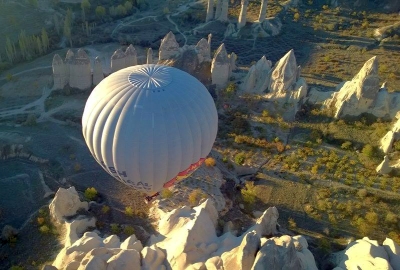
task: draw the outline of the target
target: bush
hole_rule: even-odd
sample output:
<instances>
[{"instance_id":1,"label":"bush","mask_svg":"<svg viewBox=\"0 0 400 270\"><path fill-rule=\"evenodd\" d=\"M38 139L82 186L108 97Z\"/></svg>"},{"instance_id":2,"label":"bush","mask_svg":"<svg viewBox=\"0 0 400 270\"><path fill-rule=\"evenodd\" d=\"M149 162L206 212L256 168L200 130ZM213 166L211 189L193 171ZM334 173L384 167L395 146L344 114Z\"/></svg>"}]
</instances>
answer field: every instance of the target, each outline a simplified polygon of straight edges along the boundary
<instances>
[{"instance_id":1,"label":"bush","mask_svg":"<svg viewBox=\"0 0 400 270\"><path fill-rule=\"evenodd\" d=\"M134 228L132 226L128 225L126 226L125 226L124 230L124 234L128 236L130 236L134 234L135 232Z\"/></svg>"},{"instance_id":2,"label":"bush","mask_svg":"<svg viewBox=\"0 0 400 270\"><path fill-rule=\"evenodd\" d=\"M344 142L341 146L341 148L345 150L349 150L351 148L352 144L350 141L348 141Z\"/></svg>"},{"instance_id":3,"label":"bush","mask_svg":"<svg viewBox=\"0 0 400 270\"><path fill-rule=\"evenodd\" d=\"M216 162L214 158L210 157L208 157L205 161L205 165L209 167L212 167L216 165Z\"/></svg>"},{"instance_id":4,"label":"bush","mask_svg":"<svg viewBox=\"0 0 400 270\"><path fill-rule=\"evenodd\" d=\"M390 225L393 225L397 224L398 220L398 219L397 215L391 212L388 212L385 219L385 222Z\"/></svg>"},{"instance_id":5,"label":"bush","mask_svg":"<svg viewBox=\"0 0 400 270\"><path fill-rule=\"evenodd\" d=\"M288 220L288 224L290 229L294 229L298 226L297 225L294 219L293 218L289 218Z\"/></svg>"},{"instance_id":6,"label":"bush","mask_svg":"<svg viewBox=\"0 0 400 270\"><path fill-rule=\"evenodd\" d=\"M245 188L241 189L241 193L244 203L251 207L255 202L256 200L256 193L255 189L254 184L253 182L247 182L245 186Z\"/></svg>"},{"instance_id":7,"label":"bush","mask_svg":"<svg viewBox=\"0 0 400 270\"><path fill-rule=\"evenodd\" d=\"M132 217L134 213L134 212L131 206L127 206L126 208L125 206L125 212L124 210L125 215L130 216L128 217Z\"/></svg>"},{"instance_id":8,"label":"bush","mask_svg":"<svg viewBox=\"0 0 400 270\"><path fill-rule=\"evenodd\" d=\"M81 171L82 169L82 167L80 163L75 163L74 166L74 171L77 172Z\"/></svg>"},{"instance_id":9,"label":"bush","mask_svg":"<svg viewBox=\"0 0 400 270\"><path fill-rule=\"evenodd\" d=\"M37 125L37 119L35 114L29 114L26 119L26 120L23 124L27 126L33 126Z\"/></svg>"},{"instance_id":10,"label":"bush","mask_svg":"<svg viewBox=\"0 0 400 270\"><path fill-rule=\"evenodd\" d=\"M373 146L369 145L371 144L366 144L362 150L363 155L365 155L367 157L372 158L374 155L374 151L375 153Z\"/></svg>"},{"instance_id":11,"label":"bush","mask_svg":"<svg viewBox=\"0 0 400 270\"><path fill-rule=\"evenodd\" d=\"M37 220L38 225L43 225L45 221L45 218L41 217L38 217Z\"/></svg>"},{"instance_id":12,"label":"bush","mask_svg":"<svg viewBox=\"0 0 400 270\"><path fill-rule=\"evenodd\" d=\"M91 201L95 199L98 194L97 190L93 187L91 187L86 189L84 195L87 200Z\"/></svg>"},{"instance_id":13,"label":"bush","mask_svg":"<svg viewBox=\"0 0 400 270\"><path fill-rule=\"evenodd\" d=\"M103 205L101 211L103 214L106 214L110 211L110 207L106 205Z\"/></svg>"},{"instance_id":14,"label":"bush","mask_svg":"<svg viewBox=\"0 0 400 270\"><path fill-rule=\"evenodd\" d=\"M39 231L44 234L48 234L50 232L50 228L46 225L43 225L39 227Z\"/></svg>"},{"instance_id":15,"label":"bush","mask_svg":"<svg viewBox=\"0 0 400 270\"><path fill-rule=\"evenodd\" d=\"M234 160L235 158L235 163L240 164L238 165L243 165L245 161L245 157L244 153L238 153L237 155L236 153Z\"/></svg>"},{"instance_id":16,"label":"bush","mask_svg":"<svg viewBox=\"0 0 400 270\"><path fill-rule=\"evenodd\" d=\"M188 197L189 202L192 206L197 205L200 200L200 199L208 197L203 193L201 189L194 189L189 195L189 199Z\"/></svg>"},{"instance_id":17,"label":"bush","mask_svg":"<svg viewBox=\"0 0 400 270\"><path fill-rule=\"evenodd\" d=\"M163 199L167 199L172 197L173 196L173 192L167 188L165 190L164 188L161 192L161 196Z\"/></svg>"},{"instance_id":18,"label":"bush","mask_svg":"<svg viewBox=\"0 0 400 270\"><path fill-rule=\"evenodd\" d=\"M368 191L365 189L362 189L358 190L357 194L360 198L364 198L368 195Z\"/></svg>"},{"instance_id":19,"label":"bush","mask_svg":"<svg viewBox=\"0 0 400 270\"><path fill-rule=\"evenodd\" d=\"M370 224L376 225L378 222L378 217L377 213L376 213L372 211L371 211L367 213L365 217L367 222Z\"/></svg>"},{"instance_id":20,"label":"bush","mask_svg":"<svg viewBox=\"0 0 400 270\"><path fill-rule=\"evenodd\" d=\"M119 224L115 223L113 223L110 225L110 229L113 234L117 234L121 231L120 230Z\"/></svg>"}]
</instances>

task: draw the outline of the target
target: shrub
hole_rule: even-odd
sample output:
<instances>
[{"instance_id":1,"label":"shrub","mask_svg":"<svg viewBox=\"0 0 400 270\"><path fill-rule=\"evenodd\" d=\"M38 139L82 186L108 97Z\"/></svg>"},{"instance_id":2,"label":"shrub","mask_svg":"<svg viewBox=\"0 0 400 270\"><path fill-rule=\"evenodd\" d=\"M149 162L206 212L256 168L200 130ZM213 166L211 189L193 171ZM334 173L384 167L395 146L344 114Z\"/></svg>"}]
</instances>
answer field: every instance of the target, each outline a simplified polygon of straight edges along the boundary
<instances>
[{"instance_id":1,"label":"shrub","mask_svg":"<svg viewBox=\"0 0 400 270\"><path fill-rule=\"evenodd\" d=\"M170 189L166 188L161 191L161 196L163 199L167 199L172 197L173 195L173 193Z\"/></svg>"},{"instance_id":2,"label":"shrub","mask_svg":"<svg viewBox=\"0 0 400 270\"><path fill-rule=\"evenodd\" d=\"M365 189L362 189L358 190L357 194L360 198L364 198L368 195L368 191Z\"/></svg>"},{"instance_id":3,"label":"shrub","mask_svg":"<svg viewBox=\"0 0 400 270\"><path fill-rule=\"evenodd\" d=\"M397 224L398 220L398 219L397 215L391 212L388 212L385 218L385 222L390 225Z\"/></svg>"},{"instance_id":4,"label":"shrub","mask_svg":"<svg viewBox=\"0 0 400 270\"><path fill-rule=\"evenodd\" d=\"M74 166L74 171L77 172L81 171L82 167L80 163L75 163Z\"/></svg>"},{"instance_id":5,"label":"shrub","mask_svg":"<svg viewBox=\"0 0 400 270\"><path fill-rule=\"evenodd\" d=\"M351 148L352 144L350 141L348 141L344 142L341 146L341 148L345 150L349 150Z\"/></svg>"},{"instance_id":6,"label":"shrub","mask_svg":"<svg viewBox=\"0 0 400 270\"><path fill-rule=\"evenodd\" d=\"M134 234L135 232L134 228L132 226L128 225L126 226L125 226L124 230L124 234L128 236L130 236Z\"/></svg>"},{"instance_id":7,"label":"shrub","mask_svg":"<svg viewBox=\"0 0 400 270\"><path fill-rule=\"evenodd\" d=\"M363 155L365 155L365 156L370 158L374 156L374 151L375 153L373 146L369 145L371 144L366 144L362 150Z\"/></svg>"},{"instance_id":8,"label":"shrub","mask_svg":"<svg viewBox=\"0 0 400 270\"><path fill-rule=\"evenodd\" d=\"M289 227L290 229L294 229L298 226L297 225L294 219L293 218L289 218L288 221Z\"/></svg>"},{"instance_id":9,"label":"shrub","mask_svg":"<svg viewBox=\"0 0 400 270\"><path fill-rule=\"evenodd\" d=\"M376 213L372 211L371 211L367 213L365 217L367 222L370 224L376 225L378 222L378 217L377 213Z\"/></svg>"},{"instance_id":10,"label":"shrub","mask_svg":"<svg viewBox=\"0 0 400 270\"><path fill-rule=\"evenodd\" d=\"M43 225L45 221L45 218L41 217L38 217L37 220L38 225Z\"/></svg>"},{"instance_id":11,"label":"shrub","mask_svg":"<svg viewBox=\"0 0 400 270\"><path fill-rule=\"evenodd\" d=\"M256 194L255 187L253 182L248 182L245 184L245 188L241 189L241 193L243 200L247 205L251 206L255 203L256 199Z\"/></svg>"},{"instance_id":12,"label":"shrub","mask_svg":"<svg viewBox=\"0 0 400 270\"><path fill-rule=\"evenodd\" d=\"M238 153L237 155L236 153L234 160L235 158L235 163L240 164L238 165L243 165L245 161L245 157L244 153Z\"/></svg>"},{"instance_id":13,"label":"shrub","mask_svg":"<svg viewBox=\"0 0 400 270\"><path fill-rule=\"evenodd\" d=\"M39 227L39 231L44 234L48 234L50 232L50 228L46 225L43 225Z\"/></svg>"},{"instance_id":14,"label":"shrub","mask_svg":"<svg viewBox=\"0 0 400 270\"><path fill-rule=\"evenodd\" d=\"M120 230L119 224L115 223L113 223L110 225L110 229L113 234L117 234L121 231Z\"/></svg>"},{"instance_id":15,"label":"shrub","mask_svg":"<svg viewBox=\"0 0 400 270\"><path fill-rule=\"evenodd\" d=\"M93 187L91 187L86 189L84 195L87 200L91 201L95 199L98 194L97 190Z\"/></svg>"},{"instance_id":16,"label":"shrub","mask_svg":"<svg viewBox=\"0 0 400 270\"><path fill-rule=\"evenodd\" d=\"M214 158L210 157L208 157L205 161L205 165L209 167L212 167L216 165L216 162Z\"/></svg>"},{"instance_id":17,"label":"shrub","mask_svg":"<svg viewBox=\"0 0 400 270\"><path fill-rule=\"evenodd\" d=\"M110 210L110 207L106 205L103 205L101 210L103 214L107 214Z\"/></svg>"},{"instance_id":18,"label":"shrub","mask_svg":"<svg viewBox=\"0 0 400 270\"><path fill-rule=\"evenodd\" d=\"M125 212L124 210L125 215L130 216L128 217L132 217L134 212L133 211L132 207L131 206L127 206L126 208L125 206Z\"/></svg>"},{"instance_id":19,"label":"shrub","mask_svg":"<svg viewBox=\"0 0 400 270\"><path fill-rule=\"evenodd\" d=\"M35 126L37 123L37 119L35 114L29 114L27 117L25 123L24 121L24 125L29 126Z\"/></svg>"}]
</instances>

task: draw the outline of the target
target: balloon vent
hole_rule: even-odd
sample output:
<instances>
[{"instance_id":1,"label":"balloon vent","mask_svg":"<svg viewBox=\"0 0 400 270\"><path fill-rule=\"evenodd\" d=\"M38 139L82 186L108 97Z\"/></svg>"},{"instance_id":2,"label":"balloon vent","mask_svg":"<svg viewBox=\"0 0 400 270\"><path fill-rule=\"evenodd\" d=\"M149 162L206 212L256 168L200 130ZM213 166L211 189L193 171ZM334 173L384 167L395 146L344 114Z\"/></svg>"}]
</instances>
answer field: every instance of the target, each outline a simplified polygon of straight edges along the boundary
<instances>
[{"instance_id":1,"label":"balloon vent","mask_svg":"<svg viewBox=\"0 0 400 270\"><path fill-rule=\"evenodd\" d=\"M169 68L165 66L148 65L140 68L129 74L128 79L131 85L138 88L152 90L164 87L171 83L172 79Z\"/></svg>"}]
</instances>

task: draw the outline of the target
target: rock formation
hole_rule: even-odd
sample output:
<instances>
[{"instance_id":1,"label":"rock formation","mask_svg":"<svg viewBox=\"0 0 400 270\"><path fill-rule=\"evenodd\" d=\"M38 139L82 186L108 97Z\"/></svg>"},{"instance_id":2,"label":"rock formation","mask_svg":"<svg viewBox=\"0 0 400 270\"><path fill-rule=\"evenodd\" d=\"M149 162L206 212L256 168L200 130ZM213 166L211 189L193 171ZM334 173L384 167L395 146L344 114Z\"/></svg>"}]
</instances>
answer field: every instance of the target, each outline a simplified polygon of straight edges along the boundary
<instances>
[{"instance_id":1,"label":"rock formation","mask_svg":"<svg viewBox=\"0 0 400 270\"><path fill-rule=\"evenodd\" d=\"M272 66L271 61L267 60L264 55L258 62L251 67L242 85L242 90L247 93L251 93L260 94L264 92L268 88L270 79L270 73Z\"/></svg>"},{"instance_id":2,"label":"rock formation","mask_svg":"<svg viewBox=\"0 0 400 270\"><path fill-rule=\"evenodd\" d=\"M305 79L300 77L300 68L297 64L293 49L291 50L277 62L271 71L268 84L268 89L269 93L265 96L266 99L277 102L283 106L279 107L284 118L289 121L293 120L296 113L304 101L304 97L307 95L308 87ZM265 67L269 64L261 61L260 65Z\"/></svg>"},{"instance_id":3,"label":"rock formation","mask_svg":"<svg viewBox=\"0 0 400 270\"><path fill-rule=\"evenodd\" d=\"M65 65L64 62L61 57L57 54L55 54L53 58L52 66L53 74L54 86L53 84L54 89L63 89L65 85L67 85L69 77L68 71L67 70L68 66Z\"/></svg>"},{"instance_id":4,"label":"rock formation","mask_svg":"<svg viewBox=\"0 0 400 270\"><path fill-rule=\"evenodd\" d=\"M377 166L376 171L377 173L382 174L389 174L392 170L392 169L389 164L389 157L387 156L385 156L383 161Z\"/></svg>"},{"instance_id":5,"label":"rock formation","mask_svg":"<svg viewBox=\"0 0 400 270\"><path fill-rule=\"evenodd\" d=\"M265 19L267 11L267 6L268 0L262 0L261 3L260 11L258 20L261 24Z\"/></svg>"},{"instance_id":6,"label":"rock formation","mask_svg":"<svg viewBox=\"0 0 400 270\"><path fill-rule=\"evenodd\" d=\"M212 61L211 67L212 83L212 84L216 84L218 88L222 88L226 86L228 82L230 73L230 60L226 51L225 46L224 44L221 44L219 48L217 50Z\"/></svg>"},{"instance_id":7,"label":"rock formation","mask_svg":"<svg viewBox=\"0 0 400 270\"><path fill-rule=\"evenodd\" d=\"M229 73L231 77L233 71L237 69L236 63L237 57L237 55L233 52L229 55L228 56L228 57L230 61L230 71Z\"/></svg>"},{"instance_id":8,"label":"rock formation","mask_svg":"<svg viewBox=\"0 0 400 270\"><path fill-rule=\"evenodd\" d=\"M241 0L241 9L240 14L238 20L238 24L237 29L240 30L246 24L247 20L247 10L249 2L249 0Z\"/></svg>"},{"instance_id":9,"label":"rock formation","mask_svg":"<svg viewBox=\"0 0 400 270\"><path fill-rule=\"evenodd\" d=\"M82 232L92 221L81 217L71 223L67 223L65 246L58 255L53 264L57 269L206 269L308 269L312 270L317 269L313 256L308 249L308 244L305 238L301 236L290 237L286 235L280 237L264 238L276 233L277 220L279 215L275 207L268 208L258 220L255 225L241 235L237 237L228 232L218 238L215 229L218 223L218 213L212 201L207 200L192 209L186 206L171 211L162 215L159 220L158 234L151 236L145 248L134 234L122 242L118 236L113 235L102 238L95 232ZM82 237L78 238L75 235L84 233ZM71 226L75 221L80 226Z\"/></svg>"},{"instance_id":10,"label":"rock formation","mask_svg":"<svg viewBox=\"0 0 400 270\"><path fill-rule=\"evenodd\" d=\"M104 78L104 74L103 72L102 65L101 61L99 57L96 57L94 61L93 72L93 84L96 85L100 83Z\"/></svg>"},{"instance_id":11,"label":"rock formation","mask_svg":"<svg viewBox=\"0 0 400 270\"><path fill-rule=\"evenodd\" d=\"M126 62L125 64L126 59L126 55L125 54L121 49L117 49L113 54L111 57L111 72L113 73L124 68L126 68Z\"/></svg>"},{"instance_id":12,"label":"rock formation","mask_svg":"<svg viewBox=\"0 0 400 270\"><path fill-rule=\"evenodd\" d=\"M69 83L70 87L79 89L84 90L90 88L92 84L92 76L91 72L90 59L86 53L83 49L79 49L76 55L69 62Z\"/></svg>"},{"instance_id":13,"label":"rock formation","mask_svg":"<svg viewBox=\"0 0 400 270\"><path fill-rule=\"evenodd\" d=\"M220 17L222 10L222 1L224 0L216 0L216 6L215 15L214 19L216 20Z\"/></svg>"},{"instance_id":14,"label":"rock formation","mask_svg":"<svg viewBox=\"0 0 400 270\"><path fill-rule=\"evenodd\" d=\"M211 56L210 47L206 39L202 38L197 44L196 47L195 47L198 53L199 64L200 63L204 62L202 61L207 61L207 62L211 61Z\"/></svg>"},{"instance_id":15,"label":"rock formation","mask_svg":"<svg viewBox=\"0 0 400 270\"><path fill-rule=\"evenodd\" d=\"M135 49L132 44L130 44L125 51L126 58L125 59L125 66L128 67L137 65L137 53Z\"/></svg>"},{"instance_id":16,"label":"rock formation","mask_svg":"<svg viewBox=\"0 0 400 270\"><path fill-rule=\"evenodd\" d=\"M222 1L221 8L221 12L218 18L217 19L222 22L224 22L228 21L228 12L229 4L229 0L220 0Z\"/></svg>"},{"instance_id":17,"label":"rock formation","mask_svg":"<svg viewBox=\"0 0 400 270\"><path fill-rule=\"evenodd\" d=\"M86 210L88 209L88 202L81 202L78 194L74 187L71 187L67 189L59 188L54 198L49 206L50 212L51 217L56 221L60 223L64 222L64 217L72 216L72 215L76 214L77 210L82 208Z\"/></svg>"},{"instance_id":18,"label":"rock formation","mask_svg":"<svg viewBox=\"0 0 400 270\"><path fill-rule=\"evenodd\" d=\"M357 116L363 113L370 113L378 117L388 117L393 118L400 108L400 102L397 101L399 97L399 93L388 93L384 84L383 88L379 86L378 67L378 62L376 57L373 57L367 61L357 75L350 81L346 82L341 86L339 91L334 93L331 98L324 103L325 106L334 110L335 112L335 117L339 118L346 115Z\"/></svg>"},{"instance_id":19,"label":"rock formation","mask_svg":"<svg viewBox=\"0 0 400 270\"><path fill-rule=\"evenodd\" d=\"M386 135L381 139L380 144L381 145L380 147L382 151L386 154L390 153L392 150L393 145L394 141L396 141L400 139L400 118L399 118L392 128L392 130L388 131Z\"/></svg>"},{"instance_id":20,"label":"rock formation","mask_svg":"<svg viewBox=\"0 0 400 270\"><path fill-rule=\"evenodd\" d=\"M161 44L159 48L159 61L160 61L172 58L178 54L179 52L179 45L176 40L174 35L171 31L161 40Z\"/></svg>"},{"instance_id":21,"label":"rock formation","mask_svg":"<svg viewBox=\"0 0 400 270\"><path fill-rule=\"evenodd\" d=\"M206 21L207 22L211 21L213 19L214 13L214 0L208 0L207 10Z\"/></svg>"},{"instance_id":22,"label":"rock formation","mask_svg":"<svg viewBox=\"0 0 400 270\"><path fill-rule=\"evenodd\" d=\"M152 48L148 48L147 53L147 62L145 63L149 64L153 64L153 53Z\"/></svg>"},{"instance_id":23,"label":"rock formation","mask_svg":"<svg viewBox=\"0 0 400 270\"><path fill-rule=\"evenodd\" d=\"M237 34L236 27L233 23L229 23L226 30L225 30L224 34L224 38L234 36Z\"/></svg>"},{"instance_id":24,"label":"rock formation","mask_svg":"<svg viewBox=\"0 0 400 270\"><path fill-rule=\"evenodd\" d=\"M400 270L400 247L395 242L388 238L383 242L383 246L380 246L377 241L371 240L367 237L362 238L364 239L357 240L348 244L347 248L343 251L337 253L332 256L332 262L337 266L334 270L355 269L389 269Z\"/></svg>"}]
</instances>

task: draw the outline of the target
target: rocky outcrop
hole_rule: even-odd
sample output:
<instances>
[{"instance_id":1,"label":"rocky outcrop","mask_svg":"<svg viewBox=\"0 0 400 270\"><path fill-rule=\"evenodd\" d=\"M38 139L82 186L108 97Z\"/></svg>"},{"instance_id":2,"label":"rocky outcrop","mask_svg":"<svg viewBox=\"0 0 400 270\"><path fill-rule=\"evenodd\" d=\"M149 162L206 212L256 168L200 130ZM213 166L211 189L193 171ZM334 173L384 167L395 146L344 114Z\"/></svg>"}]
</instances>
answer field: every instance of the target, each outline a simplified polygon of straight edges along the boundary
<instances>
[{"instance_id":1,"label":"rocky outcrop","mask_svg":"<svg viewBox=\"0 0 400 270\"><path fill-rule=\"evenodd\" d=\"M249 0L241 0L241 9L240 14L238 20L237 29L240 30L246 24L247 20L247 10L249 2Z\"/></svg>"},{"instance_id":2,"label":"rocky outcrop","mask_svg":"<svg viewBox=\"0 0 400 270\"><path fill-rule=\"evenodd\" d=\"M229 23L224 33L224 36L225 38L228 37L236 36L237 32L236 30L236 26L232 23Z\"/></svg>"},{"instance_id":3,"label":"rocky outcrop","mask_svg":"<svg viewBox=\"0 0 400 270\"><path fill-rule=\"evenodd\" d=\"M178 54L179 52L179 45L176 40L174 35L171 31L161 40L161 44L159 50L159 59L160 61L172 58Z\"/></svg>"},{"instance_id":4,"label":"rocky outcrop","mask_svg":"<svg viewBox=\"0 0 400 270\"><path fill-rule=\"evenodd\" d=\"M210 47L207 40L203 38L197 43L196 47L195 47L197 52L199 63L202 63L203 61L210 62L211 60L211 56Z\"/></svg>"},{"instance_id":5,"label":"rocky outcrop","mask_svg":"<svg viewBox=\"0 0 400 270\"><path fill-rule=\"evenodd\" d=\"M220 17L222 10L222 1L224 0L216 0L216 6L215 15L214 19L216 20Z\"/></svg>"},{"instance_id":6,"label":"rocky outcrop","mask_svg":"<svg viewBox=\"0 0 400 270\"><path fill-rule=\"evenodd\" d=\"M152 48L148 48L147 53L147 59L146 63L149 64L153 64L153 52Z\"/></svg>"},{"instance_id":7,"label":"rocky outcrop","mask_svg":"<svg viewBox=\"0 0 400 270\"><path fill-rule=\"evenodd\" d=\"M391 37L395 35L399 35L400 33L400 22L399 22L392 25L387 26L378 28L374 31L374 37L379 41L381 41L386 38Z\"/></svg>"},{"instance_id":8,"label":"rocky outcrop","mask_svg":"<svg viewBox=\"0 0 400 270\"><path fill-rule=\"evenodd\" d=\"M233 51L232 53L228 55L228 57L230 61L230 71L229 73L231 77L233 71L237 69L236 63L237 57L237 56Z\"/></svg>"},{"instance_id":9,"label":"rocky outcrop","mask_svg":"<svg viewBox=\"0 0 400 270\"><path fill-rule=\"evenodd\" d=\"M392 169L389 164L389 157L387 156L385 156L383 161L377 166L376 171L377 173L382 174L389 174L392 170Z\"/></svg>"},{"instance_id":10,"label":"rocky outcrop","mask_svg":"<svg viewBox=\"0 0 400 270\"><path fill-rule=\"evenodd\" d=\"M300 68L297 64L293 49L291 50L277 62L271 71L268 84L268 89L269 93L265 96L268 100L277 102L281 105L279 107L284 118L289 121L294 119L296 113L304 101L304 97L307 95L308 87L305 79L300 77ZM264 64L266 67L268 64Z\"/></svg>"},{"instance_id":11,"label":"rocky outcrop","mask_svg":"<svg viewBox=\"0 0 400 270\"><path fill-rule=\"evenodd\" d=\"M242 85L242 90L247 93L251 93L260 94L264 92L268 88L270 79L270 74L272 66L271 61L267 60L264 55L258 62L251 67Z\"/></svg>"},{"instance_id":12,"label":"rocky outcrop","mask_svg":"<svg viewBox=\"0 0 400 270\"><path fill-rule=\"evenodd\" d=\"M364 239L357 240L348 244L347 248L343 251L336 253L332 256L332 262L337 266L334 270L355 269L392 269L396 270L400 269L399 259L400 261L400 247L390 239L386 239L381 247L377 241L371 240L367 237L362 238Z\"/></svg>"},{"instance_id":13,"label":"rocky outcrop","mask_svg":"<svg viewBox=\"0 0 400 270\"><path fill-rule=\"evenodd\" d=\"M68 67L67 67L61 57L57 54L55 54L53 58L52 66L53 74L54 86L53 84L54 89L63 89L65 85L68 85L69 73L67 70Z\"/></svg>"},{"instance_id":14,"label":"rocky outcrop","mask_svg":"<svg viewBox=\"0 0 400 270\"><path fill-rule=\"evenodd\" d=\"M267 6L268 0L262 0L261 3L260 11L258 21L261 23L265 20L267 12Z\"/></svg>"},{"instance_id":15,"label":"rocky outcrop","mask_svg":"<svg viewBox=\"0 0 400 270\"><path fill-rule=\"evenodd\" d=\"M101 61L99 57L96 57L94 62L93 71L93 84L96 85L100 83L104 78L104 74L103 72L102 65Z\"/></svg>"},{"instance_id":16,"label":"rocky outcrop","mask_svg":"<svg viewBox=\"0 0 400 270\"><path fill-rule=\"evenodd\" d=\"M214 0L208 0L207 8L206 21L207 22L211 21L213 19L214 13Z\"/></svg>"},{"instance_id":17,"label":"rocky outcrop","mask_svg":"<svg viewBox=\"0 0 400 270\"><path fill-rule=\"evenodd\" d=\"M386 117L393 118L400 108L399 95L398 93L388 93L385 84L381 87L379 86L378 67L378 62L376 57L373 57L367 61L357 75L350 81L346 82L340 87L339 91L334 93L331 98L327 100L324 104L327 108L331 108L335 113L335 117L339 118L348 115L353 116L357 116L363 113L370 113L378 117Z\"/></svg>"},{"instance_id":18,"label":"rocky outcrop","mask_svg":"<svg viewBox=\"0 0 400 270\"><path fill-rule=\"evenodd\" d=\"M133 234L121 243L119 237L113 235L102 238L95 232L87 232L77 239L67 240L64 248L58 255L53 265L59 269L207 269L308 269L312 270L316 269L315 262L312 255L307 248L309 243L301 236L294 237L286 236L267 238L276 233L277 220L279 215L276 207L268 208L251 228L241 235L237 237L228 232L218 238L216 231L216 227L218 223L218 213L213 202L205 199L199 206L192 208L185 206L166 213L161 211L158 226L159 233L150 237L145 248ZM78 233L82 233L82 230L71 229Z\"/></svg>"},{"instance_id":19,"label":"rocky outcrop","mask_svg":"<svg viewBox=\"0 0 400 270\"><path fill-rule=\"evenodd\" d=\"M217 18L219 21L224 22L228 21L228 12L229 4L229 0L220 0L222 1L221 6L221 12L218 18Z\"/></svg>"},{"instance_id":20,"label":"rocky outcrop","mask_svg":"<svg viewBox=\"0 0 400 270\"><path fill-rule=\"evenodd\" d=\"M137 65L137 54L136 49L132 46L134 45L130 44L125 51L126 58L125 59L125 66L128 67Z\"/></svg>"},{"instance_id":21,"label":"rocky outcrop","mask_svg":"<svg viewBox=\"0 0 400 270\"><path fill-rule=\"evenodd\" d=\"M86 210L88 209L88 202L81 202L79 196L74 187L71 187L67 189L59 188L54 198L49 206L50 212L51 217L56 221L60 223L64 222L64 217L75 215L78 210L82 208Z\"/></svg>"},{"instance_id":22,"label":"rocky outcrop","mask_svg":"<svg viewBox=\"0 0 400 270\"><path fill-rule=\"evenodd\" d=\"M393 145L394 141L399 140L400 138L400 118L395 124L391 130L382 138L380 143L381 145L380 147L385 154L390 153L392 150Z\"/></svg>"},{"instance_id":23,"label":"rocky outcrop","mask_svg":"<svg viewBox=\"0 0 400 270\"><path fill-rule=\"evenodd\" d=\"M77 53L69 62L69 83L70 87L75 88L82 90L85 90L91 87L92 83L92 76L91 72L90 59L86 53L83 49L79 49Z\"/></svg>"},{"instance_id":24,"label":"rocky outcrop","mask_svg":"<svg viewBox=\"0 0 400 270\"><path fill-rule=\"evenodd\" d=\"M111 72L113 73L126 67L126 62L125 64L126 57L125 53L120 49L117 49L113 54L111 57Z\"/></svg>"},{"instance_id":25,"label":"rocky outcrop","mask_svg":"<svg viewBox=\"0 0 400 270\"><path fill-rule=\"evenodd\" d=\"M213 84L215 84L218 88L222 88L226 86L228 82L231 68L230 67L230 62L231 62L226 51L225 46L224 44L221 44L219 48L217 50L212 61L211 67L212 83Z\"/></svg>"}]
</instances>

